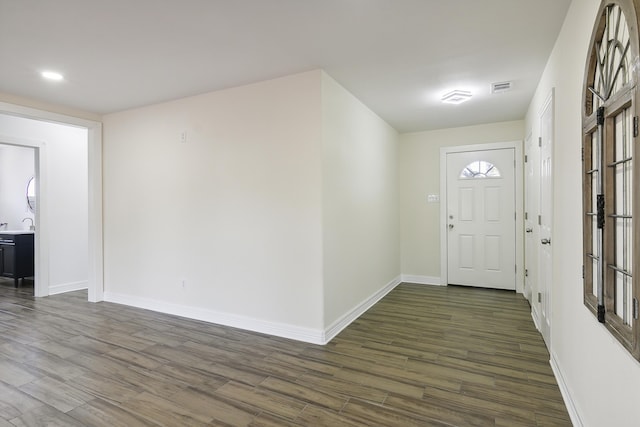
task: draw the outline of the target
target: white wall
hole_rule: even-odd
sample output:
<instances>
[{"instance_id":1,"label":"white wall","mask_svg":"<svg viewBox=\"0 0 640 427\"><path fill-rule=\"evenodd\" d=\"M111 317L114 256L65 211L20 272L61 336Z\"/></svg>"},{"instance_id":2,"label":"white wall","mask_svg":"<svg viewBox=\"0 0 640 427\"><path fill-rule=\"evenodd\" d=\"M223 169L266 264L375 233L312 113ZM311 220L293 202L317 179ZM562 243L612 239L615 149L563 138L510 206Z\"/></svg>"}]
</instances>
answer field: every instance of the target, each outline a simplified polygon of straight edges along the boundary
<instances>
[{"instance_id":1,"label":"white wall","mask_svg":"<svg viewBox=\"0 0 640 427\"><path fill-rule=\"evenodd\" d=\"M524 121L512 121L499 123L405 134L401 134L399 154L401 231L401 268L404 280L436 284L440 284L440 203L427 203L428 194L440 195L440 148L444 147L524 140Z\"/></svg>"},{"instance_id":2,"label":"white wall","mask_svg":"<svg viewBox=\"0 0 640 427\"><path fill-rule=\"evenodd\" d=\"M43 142L46 150L46 165L47 175L41 179L46 180L47 194L39 197L45 198L48 208L49 240L47 249L49 256L49 292L53 293L70 290L87 288L88 262L87 255L88 241L87 136L87 129L33 120L19 117L0 115L0 141L30 140Z\"/></svg>"},{"instance_id":3,"label":"white wall","mask_svg":"<svg viewBox=\"0 0 640 427\"><path fill-rule=\"evenodd\" d=\"M327 75L322 73L323 173L323 242L325 327L330 328L343 319L367 307L369 302L399 283L400 272L397 150L398 144L398 133Z\"/></svg>"},{"instance_id":4,"label":"white wall","mask_svg":"<svg viewBox=\"0 0 640 427\"><path fill-rule=\"evenodd\" d=\"M313 342L323 342L400 281L399 222L397 191L397 132L323 72L319 70L109 115L104 117L105 298L109 300ZM185 131L187 142L180 142Z\"/></svg>"},{"instance_id":5,"label":"white wall","mask_svg":"<svg viewBox=\"0 0 640 427\"><path fill-rule=\"evenodd\" d=\"M323 329L321 197L321 117L320 70L300 74L104 116L104 225L105 299L304 340L318 341ZM181 143L181 132L186 132L187 142Z\"/></svg>"},{"instance_id":6,"label":"white wall","mask_svg":"<svg viewBox=\"0 0 640 427\"><path fill-rule=\"evenodd\" d=\"M34 148L21 147L9 145L0 145L0 223L7 223L6 227L0 227L0 230L29 230L30 221L21 221L26 218L34 218L33 213L28 209L26 197L26 190L28 182L35 175L35 155Z\"/></svg>"},{"instance_id":7,"label":"white wall","mask_svg":"<svg viewBox=\"0 0 640 427\"><path fill-rule=\"evenodd\" d=\"M555 86L555 114L554 179L553 265L551 352L552 362L556 367L561 384L570 400L570 407L579 414L575 421L586 426L637 426L639 422L638 407L640 400L640 364L630 356L583 305L582 288L582 249L581 120L582 85L589 41L600 0L573 1L562 30L527 114L526 127L535 133L539 131L538 116L543 103Z\"/></svg>"}]
</instances>

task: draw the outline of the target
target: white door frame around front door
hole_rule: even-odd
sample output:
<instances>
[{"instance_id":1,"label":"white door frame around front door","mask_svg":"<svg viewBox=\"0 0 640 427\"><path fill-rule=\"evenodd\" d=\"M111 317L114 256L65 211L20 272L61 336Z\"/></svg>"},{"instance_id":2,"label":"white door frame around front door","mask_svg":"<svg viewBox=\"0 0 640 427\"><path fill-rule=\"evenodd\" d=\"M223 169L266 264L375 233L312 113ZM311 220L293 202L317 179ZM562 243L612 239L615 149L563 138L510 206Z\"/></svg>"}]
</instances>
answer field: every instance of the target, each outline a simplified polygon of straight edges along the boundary
<instances>
[{"instance_id":1,"label":"white door frame around front door","mask_svg":"<svg viewBox=\"0 0 640 427\"><path fill-rule=\"evenodd\" d=\"M447 154L452 153L472 151L482 151L511 148L515 151L515 178L516 228L516 292L522 293L524 285L524 221L523 198L523 166L522 141L513 141L511 142L504 142L458 146L440 148L440 250L441 262L440 283L444 286L448 285L448 236L446 219L447 213Z\"/></svg>"},{"instance_id":2,"label":"white door frame around front door","mask_svg":"<svg viewBox=\"0 0 640 427\"><path fill-rule=\"evenodd\" d=\"M94 121L7 103L0 101L0 113L36 120L56 123L87 128L88 134L88 222L89 226L88 235L88 301L97 302L104 300L103 257L103 228L102 205L102 123ZM40 269L36 274L40 280L36 280L36 284L40 283L34 291L36 297L49 296L49 288L41 285L48 283L48 263L43 251L47 251L48 247L46 227L51 226L42 215L37 222L45 227L44 233L39 238L36 232L36 239L40 238L40 255L45 257L43 265L36 264L36 269ZM34 142L41 162L39 166L41 175L46 165L43 156L46 152L40 142ZM14 140L13 144L32 146L32 143L27 140L18 141Z\"/></svg>"}]
</instances>

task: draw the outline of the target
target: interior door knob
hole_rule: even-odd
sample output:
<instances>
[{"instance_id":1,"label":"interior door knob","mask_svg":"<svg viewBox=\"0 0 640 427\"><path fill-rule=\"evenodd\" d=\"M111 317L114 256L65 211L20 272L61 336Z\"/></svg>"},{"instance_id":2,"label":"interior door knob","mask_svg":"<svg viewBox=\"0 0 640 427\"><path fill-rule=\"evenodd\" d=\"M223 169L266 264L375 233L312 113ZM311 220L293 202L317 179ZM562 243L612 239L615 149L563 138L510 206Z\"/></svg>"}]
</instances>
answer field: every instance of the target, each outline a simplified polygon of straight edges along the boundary
<instances>
[{"instance_id":1,"label":"interior door knob","mask_svg":"<svg viewBox=\"0 0 640 427\"><path fill-rule=\"evenodd\" d=\"M541 239L541 243L544 245L550 245L552 240L544 238L546 239Z\"/></svg>"},{"instance_id":2,"label":"interior door knob","mask_svg":"<svg viewBox=\"0 0 640 427\"><path fill-rule=\"evenodd\" d=\"M453 229L454 227L454 225L452 224L450 224L448 225L449 229Z\"/></svg>"},{"instance_id":3,"label":"interior door knob","mask_svg":"<svg viewBox=\"0 0 640 427\"><path fill-rule=\"evenodd\" d=\"M533 229L532 228L528 228L524 231L526 231L526 233L532 233L533 231Z\"/></svg>"}]
</instances>

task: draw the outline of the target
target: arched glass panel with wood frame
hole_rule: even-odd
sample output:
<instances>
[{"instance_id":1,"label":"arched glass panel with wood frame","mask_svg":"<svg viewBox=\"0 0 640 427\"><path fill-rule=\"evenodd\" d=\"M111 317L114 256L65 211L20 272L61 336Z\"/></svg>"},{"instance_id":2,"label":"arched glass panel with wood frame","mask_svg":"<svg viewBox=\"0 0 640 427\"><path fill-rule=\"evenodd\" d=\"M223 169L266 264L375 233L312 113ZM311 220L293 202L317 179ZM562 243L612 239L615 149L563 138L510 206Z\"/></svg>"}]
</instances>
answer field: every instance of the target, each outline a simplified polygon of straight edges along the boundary
<instances>
[{"instance_id":1,"label":"arched glass panel with wood frame","mask_svg":"<svg viewBox=\"0 0 640 427\"><path fill-rule=\"evenodd\" d=\"M634 187L640 180L639 170L634 165L638 141L637 82L639 58L638 11L633 0L602 0L594 27L586 66L583 93L583 191L584 303L635 358L640 359L638 312L638 301L640 297L640 285L634 275L639 269L638 257L632 256L639 251L638 196L633 198Z\"/></svg>"}]
</instances>

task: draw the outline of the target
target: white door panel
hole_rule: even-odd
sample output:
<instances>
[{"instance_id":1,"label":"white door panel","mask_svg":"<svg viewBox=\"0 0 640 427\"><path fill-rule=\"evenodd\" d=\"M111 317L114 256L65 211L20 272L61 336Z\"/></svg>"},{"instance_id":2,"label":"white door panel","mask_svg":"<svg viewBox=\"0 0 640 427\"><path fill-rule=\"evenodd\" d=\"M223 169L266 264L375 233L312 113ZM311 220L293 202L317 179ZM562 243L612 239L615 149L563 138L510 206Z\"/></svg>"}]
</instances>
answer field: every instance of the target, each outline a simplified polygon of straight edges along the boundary
<instances>
[{"instance_id":1,"label":"white door panel","mask_svg":"<svg viewBox=\"0 0 640 427\"><path fill-rule=\"evenodd\" d=\"M526 142L525 149L526 160L525 167L525 279L524 294L531 304L535 321L539 323L538 307L534 303L534 299L537 300L537 283L536 279L538 275L538 229L537 218L539 210L538 206L539 198L538 171L539 173L539 156L537 140L534 141L532 136L530 135Z\"/></svg>"},{"instance_id":2,"label":"white door panel","mask_svg":"<svg viewBox=\"0 0 640 427\"><path fill-rule=\"evenodd\" d=\"M491 150L447 153L447 215L448 247L447 276L450 284L506 289L515 289L515 153L513 148ZM474 177L475 171L480 173Z\"/></svg>"},{"instance_id":3,"label":"white door panel","mask_svg":"<svg viewBox=\"0 0 640 427\"><path fill-rule=\"evenodd\" d=\"M552 269L552 229L553 189L553 164L552 160L553 146L553 97L550 97L540 117L541 128L540 133L540 221L539 248L539 295L537 300L539 305L540 324L541 334L550 349Z\"/></svg>"}]
</instances>

